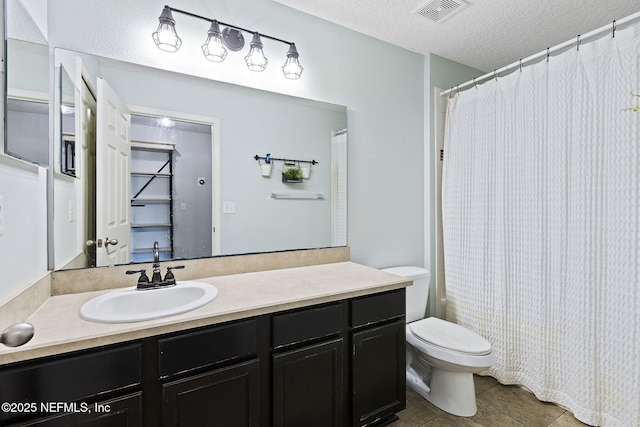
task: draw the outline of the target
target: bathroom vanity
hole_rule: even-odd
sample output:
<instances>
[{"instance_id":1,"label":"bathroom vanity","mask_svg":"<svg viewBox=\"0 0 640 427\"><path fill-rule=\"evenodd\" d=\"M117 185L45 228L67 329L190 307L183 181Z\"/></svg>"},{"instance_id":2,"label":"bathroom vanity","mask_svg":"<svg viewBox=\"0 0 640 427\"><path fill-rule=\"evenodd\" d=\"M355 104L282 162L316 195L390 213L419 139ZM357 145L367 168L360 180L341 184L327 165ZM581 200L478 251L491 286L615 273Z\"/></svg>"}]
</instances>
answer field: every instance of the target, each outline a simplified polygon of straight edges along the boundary
<instances>
[{"instance_id":1,"label":"bathroom vanity","mask_svg":"<svg viewBox=\"0 0 640 427\"><path fill-rule=\"evenodd\" d=\"M47 346L33 338L37 356L0 366L0 401L16 405L0 414L0 425L45 426L87 425L92 426L353 426L376 425L405 407L405 288L411 281L350 262L205 278L220 289L220 297L206 307L171 318L125 325L94 324L77 319L76 336L63 344L74 351L45 355ZM89 296L76 294L61 296L49 305L45 304L33 317L36 326L60 307L81 304ZM62 321L70 322L74 316L66 310L66 317L61 312ZM72 336L74 325L68 325Z\"/></svg>"}]
</instances>

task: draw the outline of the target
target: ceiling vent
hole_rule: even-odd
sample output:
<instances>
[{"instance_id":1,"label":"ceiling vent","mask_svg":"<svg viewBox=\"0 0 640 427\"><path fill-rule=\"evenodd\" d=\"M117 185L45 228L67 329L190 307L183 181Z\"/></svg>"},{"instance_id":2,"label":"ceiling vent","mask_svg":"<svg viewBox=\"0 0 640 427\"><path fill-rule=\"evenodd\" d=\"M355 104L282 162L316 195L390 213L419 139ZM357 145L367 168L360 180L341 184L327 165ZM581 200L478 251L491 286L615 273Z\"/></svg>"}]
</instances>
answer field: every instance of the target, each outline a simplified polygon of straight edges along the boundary
<instances>
[{"instance_id":1,"label":"ceiling vent","mask_svg":"<svg viewBox=\"0 0 640 427\"><path fill-rule=\"evenodd\" d=\"M469 4L461 0L431 0L414 12L434 22L439 23L455 14L466 7Z\"/></svg>"}]
</instances>

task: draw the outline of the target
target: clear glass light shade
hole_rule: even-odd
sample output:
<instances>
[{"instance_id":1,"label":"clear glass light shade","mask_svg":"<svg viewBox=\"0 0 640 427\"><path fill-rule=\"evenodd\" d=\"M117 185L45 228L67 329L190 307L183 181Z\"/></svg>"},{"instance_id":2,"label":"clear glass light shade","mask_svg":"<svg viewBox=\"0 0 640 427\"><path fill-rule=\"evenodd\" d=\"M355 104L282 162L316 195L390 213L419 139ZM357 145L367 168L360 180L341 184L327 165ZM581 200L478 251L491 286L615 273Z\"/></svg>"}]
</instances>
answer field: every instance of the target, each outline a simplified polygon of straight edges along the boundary
<instances>
[{"instance_id":1,"label":"clear glass light shade","mask_svg":"<svg viewBox=\"0 0 640 427\"><path fill-rule=\"evenodd\" d=\"M253 71L262 71L267 67L268 61L264 54L262 50L263 45L261 41L260 37L258 33L254 33L252 41L250 44L250 50L246 57L245 56L245 61L249 69Z\"/></svg>"},{"instance_id":2,"label":"clear glass light shade","mask_svg":"<svg viewBox=\"0 0 640 427\"><path fill-rule=\"evenodd\" d=\"M303 69L298 60L299 55L296 48L294 44L291 44L288 52L286 61L282 68L283 73L286 78L291 79L299 79L302 73Z\"/></svg>"},{"instance_id":3,"label":"clear glass light shade","mask_svg":"<svg viewBox=\"0 0 640 427\"><path fill-rule=\"evenodd\" d=\"M171 10L166 5L159 19L159 24L157 30L152 35L154 42L159 49L170 52L176 52L180 48L182 41L178 36L175 29L175 22L172 16Z\"/></svg>"},{"instance_id":4,"label":"clear glass light shade","mask_svg":"<svg viewBox=\"0 0 640 427\"><path fill-rule=\"evenodd\" d=\"M202 46L202 50L205 58L213 62L223 62L227 55L227 50L223 44L221 32L217 21L213 21L208 32L208 38Z\"/></svg>"}]
</instances>

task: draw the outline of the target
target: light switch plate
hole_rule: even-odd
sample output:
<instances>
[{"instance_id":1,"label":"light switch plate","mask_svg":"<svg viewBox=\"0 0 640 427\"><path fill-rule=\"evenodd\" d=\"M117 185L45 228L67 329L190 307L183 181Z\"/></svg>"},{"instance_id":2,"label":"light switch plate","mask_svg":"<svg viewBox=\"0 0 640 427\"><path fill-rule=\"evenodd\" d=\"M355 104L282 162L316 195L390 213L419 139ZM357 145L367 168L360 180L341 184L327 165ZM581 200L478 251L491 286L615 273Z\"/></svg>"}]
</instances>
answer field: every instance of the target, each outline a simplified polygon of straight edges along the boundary
<instances>
[{"instance_id":1,"label":"light switch plate","mask_svg":"<svg viewBox=\"0 0 640 427\"><path fill-rule=\"evenodd\" d=\"M235 214L236 212L236 207L235 202L230 201L226 201L224 202L223 203L223 213L226 214Z\"/></svg>"}]
</instances>

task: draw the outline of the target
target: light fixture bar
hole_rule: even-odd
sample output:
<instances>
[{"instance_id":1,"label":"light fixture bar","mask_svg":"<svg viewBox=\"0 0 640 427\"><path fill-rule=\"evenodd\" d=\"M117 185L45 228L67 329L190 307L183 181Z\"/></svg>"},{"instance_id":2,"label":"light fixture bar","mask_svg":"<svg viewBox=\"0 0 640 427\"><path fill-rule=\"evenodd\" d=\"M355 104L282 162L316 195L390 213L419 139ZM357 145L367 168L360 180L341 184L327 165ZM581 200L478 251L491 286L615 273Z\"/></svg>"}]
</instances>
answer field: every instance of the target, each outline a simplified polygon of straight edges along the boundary
<instances>
[{"instance_id":1,"label":"light fixture bar","mask_svg":"<svg viewBox=\"0 0 640 427\"><path fill-rule=\"evenodd\" d=\"M232 28L241 31L251 34L258 33L260 37L262 37L289 45L294 44L293 42L288 41L278 38L261 33L256 31L243 28L232 24L226 23L222 21L206 17L186 11L175 8L169 6L165 6L166 9L167 7L170 11L175 12L212 23L213 21L217 21L219 25Z\"/></svg>"},{"instance_id":2,"label":"light fixture bar","mask_svg":"<svg viewBox=\"0 0 640 427\"><path fill-rule=\"evenodd\" d=\"M159 19L159 24L156 31L151 35L158 49L170 52L177 52L180 48L182 41L175 30L175 21L172 14L174 12L205 21L211 24L207 34L207 38L201 48L206 59L212 62L223 62L227 55L227 50L238 51L244 47L244 33L252 34L249 53L245 57L245 62L250 70L259 72L265 70L269 62L263 51L262 37L285 44L289 47L284 65L280 68L286 78L292 80L299 79L303 71L298 59L299 55L295 43L214 19L165 5ZM224 30L220 32L220 26L225 26Z\"/></svg>"}]
</instances>

